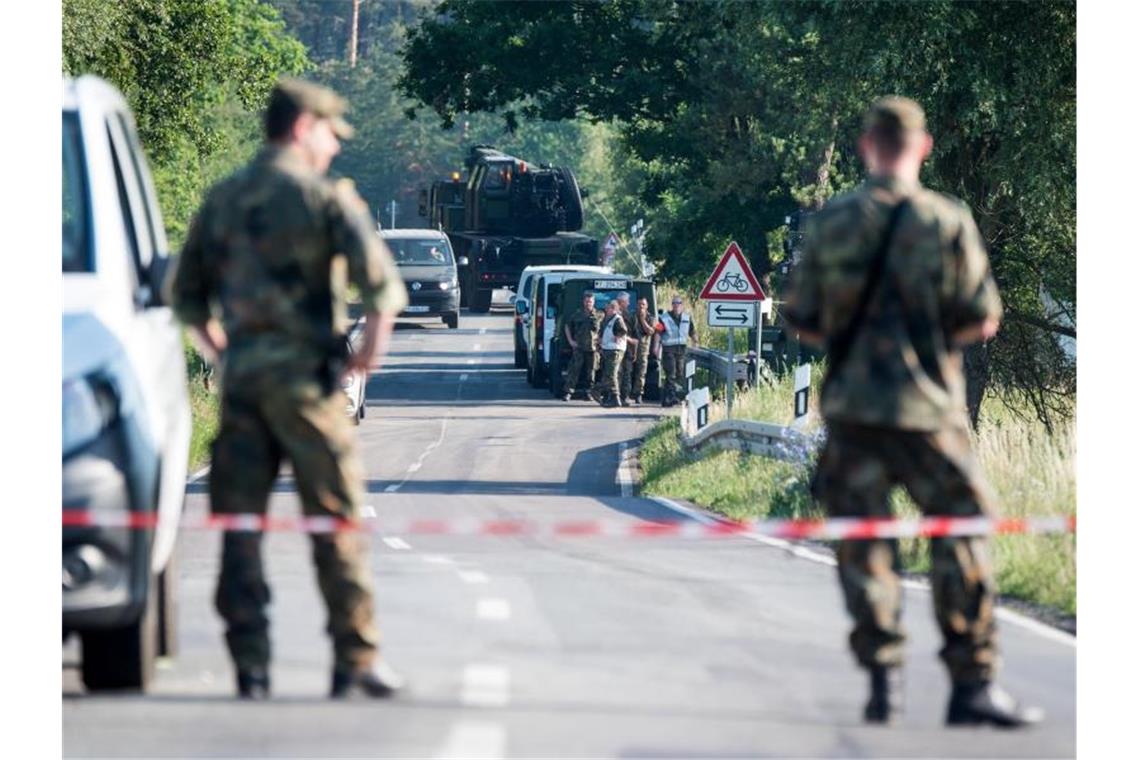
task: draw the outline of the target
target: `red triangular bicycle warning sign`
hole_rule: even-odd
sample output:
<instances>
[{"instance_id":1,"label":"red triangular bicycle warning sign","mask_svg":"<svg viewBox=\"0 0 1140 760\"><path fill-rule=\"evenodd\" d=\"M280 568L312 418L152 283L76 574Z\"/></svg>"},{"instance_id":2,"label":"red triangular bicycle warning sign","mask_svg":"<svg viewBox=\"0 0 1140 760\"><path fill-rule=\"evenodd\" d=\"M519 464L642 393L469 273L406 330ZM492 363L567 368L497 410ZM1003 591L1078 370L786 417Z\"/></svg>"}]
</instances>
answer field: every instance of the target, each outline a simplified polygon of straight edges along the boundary
<instances>
[{"instance_id":1,"label":"red triangular bicycle warning sign","mask_svg":"<svg viewBox=\"0 0 1140 760\"><path fill-rule=\"evenodd\" d=\"M709 300L746 301L763 301L766 296L737 243L734 241L729 244L712 274L705 284L699 296L700 299Z\"/></svg>"}]
</instances>

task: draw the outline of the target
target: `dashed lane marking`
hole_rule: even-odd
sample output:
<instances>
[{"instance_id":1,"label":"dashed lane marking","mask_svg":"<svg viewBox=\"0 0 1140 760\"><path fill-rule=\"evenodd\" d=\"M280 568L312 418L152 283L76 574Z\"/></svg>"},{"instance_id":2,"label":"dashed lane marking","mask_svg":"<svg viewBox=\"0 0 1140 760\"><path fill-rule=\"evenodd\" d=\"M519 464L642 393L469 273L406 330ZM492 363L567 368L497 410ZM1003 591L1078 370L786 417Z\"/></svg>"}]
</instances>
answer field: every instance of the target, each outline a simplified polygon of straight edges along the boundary
<instances>
[{"instance_id":1,"label":"dashed lane marking","mask_svg":"<svg viewBox=\"0 0 1140 760\"><path fill-rule=\"evenodd\" d=\"M412 547L405 541L398 537L389 536L381 538L385 544L392 549L397 550L408 550Z\"/></svg>"},{"instance_id":2,"label":"dashed lane marking","mask_svg":"<svg viewBox=\"0 0 1140 760\"><path fill-rule=\"evenodd\" d=\"M426 563L430 564L451 565L456 562L452 558L441 555L436 555L430 554L422 556L422 560Z\"/></svg>"},{"instance_id":3,"label":"dashed lane marking","mask_svg":"<svg viewBox=\"0 0 1140 760\"><path fill-rule=\"evenodd\" d=\"M436 758L502 758L506 756L507 731L502 724L484 721L462 720L451 727L443 747L436 754Z\"/></svg>"},{"instance_id":4,"label":"dashed lane marking","mask_svg":"<svg viewBox=\"0 0 1140 760\"><path fill-rule=\"evenodd\" d=\"M510 703L510 675L508 669L502 666L483 664L471 664L464 668L460 699L463 705L477 707L503 707Z\"/></svg>"},{"instance_id":5,"label":"dashed lane marking","mask_svg":"<svg viewBox=\"0 0 1140 760\"><path fill-rule=\"evenodd\" d=\"M468 378L468 374L466 373L461 373L458 379L462 382L467 380Z\"/></svg>"},{"instance_id":6,"label":"dashed lane marking","mask_svg":"<svg viewBox=\"0 0 1140 760\"><path fill-rule=\"evenodd\" d=\"M478 600L476 611L477 616L481 619L486 620L500 621L509 619L511 615L511 609L508 601L500 598L483 598Z\"/></svg>"},{"instance_id":7,"label":"dashed lane marking","mask_svg":"<svg viewBox=\"0 0 1140 760\"><path fill-rule=\"evenodd\" d=\"M485 584L489 583L489 578L484 572L476 570L460 570L457 573L462 582L472 585Z\"/></svg>"},{"instance_id":8,"label":"dashed lane marking","mask_svg":"<svg viewBox=\"0 0 1140 760\"><path fill-rule=\"evenodd\" d=\"M386 493L393 493L399 490L401 484L390 484L384 489Z\"/></svg>"},{"instance_id":9,"label":"dashed lane marking","mask_svg":"<svg viewBox=\"0 0 1140 760\"><path fill-rule=\"evenodd\" d=\"M473 345L473 350L477 351L481 350L481 344L477 343Z\"/></svg>"},{"instance_id":10,"label":"dashed lane marking","mask_svg":"<svg viewBox=\"0 0 1140 760\"><path fill-rule=\"evenodd\" d=\"M372 505L363 505L361 509L361 516L364 518L377 518L377 513L375 509Z\"/></svg>"},{"instance_id":11,"label":"dashed lane marking","mask_svg":"<svg viewBox=\"0 0 1140 760\"><path fill-rule=\"evenodd\" d=\"M416 472L421 469L422 465L422 461L417 461L409 466L407 470L410 474Z\"/></svg>"}]
</instances>

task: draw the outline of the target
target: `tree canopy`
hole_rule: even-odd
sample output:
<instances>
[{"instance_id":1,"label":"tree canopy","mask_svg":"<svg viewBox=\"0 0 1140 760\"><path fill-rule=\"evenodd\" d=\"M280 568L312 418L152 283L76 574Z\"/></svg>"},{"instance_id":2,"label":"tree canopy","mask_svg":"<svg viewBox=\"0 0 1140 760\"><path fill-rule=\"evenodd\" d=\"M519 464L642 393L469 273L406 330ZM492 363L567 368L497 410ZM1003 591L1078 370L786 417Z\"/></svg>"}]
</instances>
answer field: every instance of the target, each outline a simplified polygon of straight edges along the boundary
<instances>
[{"instance_id":1,"label":"tree canopy","mask_svg":"<svg viewBox=\"0 0 1140 760\"><path fill-rule=\"evenodd\" d=\"M500 111L508 128L530 118L580 118L617 123L632 193L649 213L648 251L666 274L695 282L730 239L738 239L762 271L783 257L784 216L797 209L811 210L861 179L855 147L862 112L878 94L905 94L923 103L937 148L923 171L923 183L961 198L975 211L1010 317L996 341L969 353L974 410L989 380L998 379L1003 392L1024 395L1046 419L1075 388L1075 367L1053 338L1075 330L1075 5L1070 2L831 2L677 3L666 0L619 0L609 3L486 3L445 0L409 34L401 87L449 123L463 112Z\"/></svg>"}]
</instances>

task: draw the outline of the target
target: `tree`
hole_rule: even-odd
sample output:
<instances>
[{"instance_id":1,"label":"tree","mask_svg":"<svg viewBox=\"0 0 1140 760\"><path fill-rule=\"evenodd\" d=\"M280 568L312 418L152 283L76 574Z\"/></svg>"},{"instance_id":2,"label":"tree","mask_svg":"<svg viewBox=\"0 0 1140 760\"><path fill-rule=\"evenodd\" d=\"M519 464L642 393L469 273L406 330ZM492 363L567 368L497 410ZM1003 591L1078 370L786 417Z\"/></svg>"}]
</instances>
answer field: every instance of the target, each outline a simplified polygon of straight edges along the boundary
<instances>
[{"instance_id":1,"label":"tree","mask_svg":"<svg viewBox=\"0 0 1140 760\"><path fill-rule=\"evenodd\" d=\"M303 46L285 32L284 24L273 8L254 0L123 0L115 4L94 0L63 0L63 69L67 75L94 73L112 82L125 96L135 116L141 140L152 165L170 236L178 241L207 184L245 159L253 148L257 116L272 85L281 74L298 74L309 65Z\"/></svg>"},{"instance_id":2,"label":"tree","mask_svg":"<svg viewBox=\"0 0 1140 760\"><path fill-rule=\"evenodd\" d=\"M522 118L582 118L619 123L619 147L637 161L638 200L652 212L648 248L665 273L695 282L729 238L739 239L762 271L779 258L782 217L796 208L815 209L831 195L856 184L861 172L855 150L862 112L874 96L890 93L909 94L924 104L937 147L923 174L925 184L961 197L977 214L1010 317L995 342L968 355L971 407L975 414L991 380L1001 392L1028 399L1043 419L1064 411L1075 387L1075 367L1052 339L1075 326L1075 6L1072 2L920 3L761 2L684 4L652 0L619 0L613 3L493 4L447 0L409 36L401 87L450 123L461 111L501 111L508 129Z\"/></svg>"}]
</instances>

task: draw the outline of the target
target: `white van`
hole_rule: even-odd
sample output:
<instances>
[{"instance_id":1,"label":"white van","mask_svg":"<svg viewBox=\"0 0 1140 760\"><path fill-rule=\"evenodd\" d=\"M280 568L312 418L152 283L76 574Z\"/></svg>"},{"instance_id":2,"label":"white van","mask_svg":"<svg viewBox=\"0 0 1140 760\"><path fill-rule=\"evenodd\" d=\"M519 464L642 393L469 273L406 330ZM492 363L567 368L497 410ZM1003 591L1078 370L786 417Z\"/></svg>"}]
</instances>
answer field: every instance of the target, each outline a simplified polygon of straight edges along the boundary
<instances>
[{"instance_id":1,"label":"white van","mask_svg":"<svg viewBox=\"0 0 1140 760\"><path fill-rule=\"evenodd\" d=\"M528 356L530 348L529 331L531 318L532 286L539 275L550 273L589 273L612 274L612 267L603 266L562 264L557 265L528 266L523 271L515 291L514 302L515 313L514 342L514 366L519 369L528 367Z\"/></svg>"},{"instance_id":2,"label":"white van","mask_svg":"<svg viewBox=\"0 0 1140 760\"><path fill-rule=\"evenodd\" d=\"M119 92L98 77L86 76L63 82L62 135L62 277L63 281L62 506L66 517L87 519L92 525L76 527L70 519L62 530L62 619L64 635L77 633L82 639L82 677L88 689L146 689L157 654L173 654L175 573L173 557L185 492L191 425L181 327L161 297L169 261L166 237L156 195L128 107ZM142 530L105 525L117 517L155 523Z\"/></svg>"}]
</instances>

